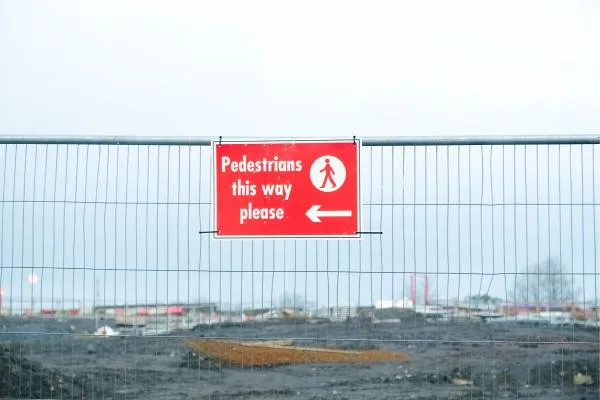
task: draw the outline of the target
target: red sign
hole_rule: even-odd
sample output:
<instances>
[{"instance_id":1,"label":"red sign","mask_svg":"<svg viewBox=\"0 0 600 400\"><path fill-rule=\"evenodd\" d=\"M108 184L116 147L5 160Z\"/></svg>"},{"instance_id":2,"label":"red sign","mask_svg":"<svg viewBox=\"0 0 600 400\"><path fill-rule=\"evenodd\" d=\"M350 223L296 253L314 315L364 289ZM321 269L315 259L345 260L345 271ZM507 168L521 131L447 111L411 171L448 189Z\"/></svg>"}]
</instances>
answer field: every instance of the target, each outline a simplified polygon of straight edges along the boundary
<instances>
[{"instance_id":1,"label":"red sign","mask_svg":"<svg viewBox=\"0 0 600 400\"><path fill-rule=\"evenodd\" d=\"M251 142L213 142L215 184L215 238L250 238L254 237L269 238L360 238L359 162L360 144L358 140Z\"/></svg>"}]
</instances>

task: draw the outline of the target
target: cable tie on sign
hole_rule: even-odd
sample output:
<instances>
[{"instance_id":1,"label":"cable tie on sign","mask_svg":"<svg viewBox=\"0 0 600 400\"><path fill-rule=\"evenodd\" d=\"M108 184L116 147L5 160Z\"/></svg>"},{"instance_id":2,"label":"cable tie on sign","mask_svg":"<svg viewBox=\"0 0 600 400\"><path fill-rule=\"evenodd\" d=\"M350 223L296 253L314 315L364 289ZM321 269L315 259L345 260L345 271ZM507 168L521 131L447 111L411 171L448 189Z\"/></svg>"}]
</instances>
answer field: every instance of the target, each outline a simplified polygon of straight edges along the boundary
<instances>
[{"instance_id":1,"label":"cable tie on sign","mask_svg":"<svg viewBox=\"0 0 600 400\"><path fill-rule=\"evenodd\" d=\"M201 234L205 234L218 233L220 232L217 230L213 230L215 231L200 231L197 233Z\"/></svg>"},{"instance_id":2,"label":"cable tie on sign","mask_svg":"<svg viewBox=\"0 0 600 400\"><path fill-rule=\"evenodd\" d=\"M354 134L353 138L353 142L355 146L356 144L356 137Z\"/></svg>"},{"instance_id":3,"label":"cable tie on sign","mask_svg":"<svg viewBox=\"0 0 600 400\"><path fill-rule=\"evenodd\" d=\"M219 146L220 146L222 142L222 136L219 136L219 144L218 142Z\"/></svg>"},{"instance_id":4,"label":"cable tie on sign","mask_svg":"<svg viewBox=\"0 0 600 400\"><path fill-rule=\"evenodd\" d=\"M358 231L354 233L357 234L368 234L377 235L381 235L384 233L381 231Z\"/></svg>"}]
</instances>

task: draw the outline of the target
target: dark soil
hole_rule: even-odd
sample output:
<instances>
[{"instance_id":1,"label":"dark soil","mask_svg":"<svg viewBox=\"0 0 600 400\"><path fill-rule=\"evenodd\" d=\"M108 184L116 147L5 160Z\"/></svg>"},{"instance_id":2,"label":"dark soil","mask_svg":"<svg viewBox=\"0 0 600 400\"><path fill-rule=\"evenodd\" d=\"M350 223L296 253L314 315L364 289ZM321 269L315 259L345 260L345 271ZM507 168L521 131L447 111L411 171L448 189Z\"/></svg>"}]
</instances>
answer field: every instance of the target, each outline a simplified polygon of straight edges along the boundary
<instances>
[{"instance_id":1,"label":"dark soil","mask_svg":"<svg viewBox=\"0 0 600 400\"><path fill-rule=\"evenodd\" d=\"M598 351L600 343L598 330L568 326L499 323L406 321L398 323L365 324L354 321L312 324L305 322L254 323L225 326L199 327L182 335L242 339L288 339L301 346L326 346L354 350L389 350L415 354L416 360L411 362L355 365L294 365L256 368L229 368L195 353L185 347L181 336L85 338L76 335L87 329L83 323L70 333L71 322L27 321L16 321L17 329L9 324L1 339L12 343L0 345L0 398L137 399L311 399L490 399L528 398L533 399L600 399ZM577 373L587 376L591 383L575 384L573 378ZM46 334L55 331L65 334Z\"/></svg>"},{"instance_id":2,"label":"dark soil","mask_svg":"<svg viewBox=\"0 0 600 400\"><path fill-rule=\"evenodd\" d=\"M0 398L68 398L81 399L90 398L96 391L92 384L84 376L78 377L68 376L50 368L46 368L38 363L29 361L23 357L19 348L15 346L0 346Z\"/></svg>"}]
</instances>

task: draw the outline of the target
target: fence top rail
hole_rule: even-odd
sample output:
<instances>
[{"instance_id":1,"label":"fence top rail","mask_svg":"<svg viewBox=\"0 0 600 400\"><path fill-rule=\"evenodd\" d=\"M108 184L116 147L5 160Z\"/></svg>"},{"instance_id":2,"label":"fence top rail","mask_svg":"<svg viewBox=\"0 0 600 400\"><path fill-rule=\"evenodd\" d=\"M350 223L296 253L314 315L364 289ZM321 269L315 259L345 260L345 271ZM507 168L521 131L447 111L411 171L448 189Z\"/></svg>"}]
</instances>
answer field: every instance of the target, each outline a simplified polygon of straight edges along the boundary
<instances>
[{"instance_id":1,"label":"fence top rail","mask_svg":"<svg viewBox=\"0 0 600 400\"><path fill-rule=\"evenodd\" d=\"M411 137L371 138L366 138L361 141L364 146L453 146L462 145L466 146L475 145L532 145L585 144L600 144L600 136L586 135L542 135L498 136L482 136L433 136Z\"/></svg>"},{"instance_id":2,"label":"fence top rail","mask_svg":"<svg viewBox=\"0 0 600 400\"><path fill-rule=\"evenodd\" d=\"M67 145L71 144L76 145L171 145L194 146L210 146L212 138L207 137L174 137L166 136L162 137L156 136L85 136L0 136L0 144L42 144L40 145L49 144L55 145L60 144Z\"/></svg>"},{"instance_id":3,"label":"fence top rail","mask_svg":"<svg viewBox=\"0 0 600 400\"><path fill-rule=\"evenodd\" d=\"M449 136L389 137L383 138L369 137L361 138L361 145L366 146L441 146L462 145L466 146L473 145L519 145L600 144L600 135L537 135L515 136ZM213 141L220 138L203 137L149 136L0 136L0 144L18 144L85 145L169 145L192 146L210 146ZM239 141L255 141L255 138L234 138ZM223 142L234 139L232 138L223 138ZM307 138L299 138L296 140L303 140Z\"/></svg>"}]
</instances>

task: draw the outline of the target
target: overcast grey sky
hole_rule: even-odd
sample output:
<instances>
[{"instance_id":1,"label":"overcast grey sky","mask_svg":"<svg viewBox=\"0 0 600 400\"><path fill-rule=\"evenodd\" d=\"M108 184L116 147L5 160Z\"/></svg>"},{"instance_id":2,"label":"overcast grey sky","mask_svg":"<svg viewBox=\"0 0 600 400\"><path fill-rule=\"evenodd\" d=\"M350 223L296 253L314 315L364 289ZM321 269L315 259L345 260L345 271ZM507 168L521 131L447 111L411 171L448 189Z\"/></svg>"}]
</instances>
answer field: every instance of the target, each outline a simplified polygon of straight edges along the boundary
<instances>
[{"instance_id":1,"label":"overcast grey sky","mask_svg":"<svg viewBox=\"0 0 600 400\"><path fill-rule=\"evenodd\" d=\"M0 135L149 135L250 137L529 134L598 134L600 125L600 26L600 5L594 1L566 2L559 1L451 2L263 2L68 2L1 1L0 12ZM288 242L273 249L273 242L212 242L208 236L198 237L199 224L206 230L210 204L157 206L139 206L136 226L135 206L101 204L108 200L147 202L145 198L194 203L209 203L210 148L172 148L167 165L167 149L149 149L119 148L110 147L111 161L107 163L107 147L60 147L0 145L2 286L12 296L29 295L22 276L31 265L44 275L38 288L43 298L94 298L94 278L101 278L101 297L129 302L201 298L236 303L242 300L261 305L294 286L318 303L370 303L372 299L402 297L404 271L421 270L450 273L431 280L439 297L460 297L483 290L505 298L504 275L464 275L471 270L488 274L518 269L538 258L549 254L561 258L571 272L586 272L586 299L596 297L599 237L600 217L593 204L599 203L600 174L593 175L591 163L600 164L599 146L572 147L560 150L545 147L524 149L500 148L472 148L468 171L469 149L463 148L459 159L456 148L438 147L438 182L435 173L435 148L419 149L415 164L414 149L365 149L362 156L363 200L367 203L414 203L427 197L429 203L451 202L473 202L514 203L515 170L518 202L531 202L547 201L550 175L550 198L558 201L559 177L561 202L588 202L592 206L561 208L563 236L559 246L558 208L529 207L525 229L525 207L518 208L516 228L512 207L483 206L483 224L479 207L470 207L450 208L447 228L446 207L429 205L427 221L422 206L374 205L364 206L365 223L385 233L359 242ZM356 270L364 273L346 274L303 274L264 273L220 274L219 270L273 270ZM54 264L78 269L65 271L44 269ZM157 272L147 270L186 269L186 273ZM59 203L20 203L35 198ZM107 272L115 267L139 272ZM371 268L389 273L371 275ZM187 288L188 264L192 284Z\"/></svg>"}]
</instances>

